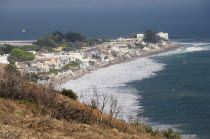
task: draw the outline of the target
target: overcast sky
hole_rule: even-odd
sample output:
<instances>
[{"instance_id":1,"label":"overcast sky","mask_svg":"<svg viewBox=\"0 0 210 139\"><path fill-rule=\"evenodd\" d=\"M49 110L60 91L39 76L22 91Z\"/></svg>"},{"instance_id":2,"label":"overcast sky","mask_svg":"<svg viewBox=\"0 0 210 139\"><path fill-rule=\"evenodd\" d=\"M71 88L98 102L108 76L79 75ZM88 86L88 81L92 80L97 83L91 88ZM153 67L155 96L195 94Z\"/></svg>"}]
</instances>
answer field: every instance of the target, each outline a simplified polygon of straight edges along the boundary
<instances>
[{"instance_id":1,"label":"overcast sky","mask_svg":"<svg viewBox=\"0 0 210 139\"><path fill-rule=\"evenodd\" d=\"M200 6L205 5L208 3L209 4L208 0L0 0L0 8L73 8L77 7L88 8L95 8L99 7L103 8L109 6L113 7L115 6L120 7L139 6L159 6L163 5L174 6L184 6L182 5L189 6Z\"/></svg>"}]
</instances>

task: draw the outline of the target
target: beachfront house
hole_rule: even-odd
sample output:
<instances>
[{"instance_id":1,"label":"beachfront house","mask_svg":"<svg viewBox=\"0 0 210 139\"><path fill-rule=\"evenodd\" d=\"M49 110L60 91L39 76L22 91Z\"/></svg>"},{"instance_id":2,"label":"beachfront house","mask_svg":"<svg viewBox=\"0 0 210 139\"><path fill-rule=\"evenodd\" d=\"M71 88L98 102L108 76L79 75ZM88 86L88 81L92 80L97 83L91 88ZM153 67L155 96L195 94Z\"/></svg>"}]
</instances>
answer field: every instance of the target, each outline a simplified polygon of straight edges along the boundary
<instances>
[{"instance_id":1,"label":"beachfront house","mask_svg":"<svg viewBox=\"0 0 210 139\"><path fill-rule=\"evenodd\" d=\"M169 38L169 37L168 33L159 32L157 35L161 38L160 39L168 40Z\"/></svg>"},{"instance_id":2,"label":"beachfront house","mask_svg":"<svg viewBox=\"0 0 210 139\"><path fill-rule=\"evenodd\" d=\"M114 45L113 43L111 49L114 51L118 51L116 52L122 51L126 51L130 48L128 48L128 44L126 43L120 42L116 42Z\"/></svg>"},{"instance_id":3,"label":"beachfront house","mask_svg":"<svg viewBox=\"0 0 210 139\"><path fill-rule=\"evenodd\" d=\"M58 58L37 58L35 61L38 63L36 64L38 68L40 68L42 72L50 72L48 71L52 68L57 69L61 69L63 65L60 59Z\"/></svg>"},{"instance_id":4,"label":"beachfront house","mask_svg":"<svg viewBox=\"0 0 210 139\"><path fill-rule=\"evenodd\" d=\"M158 34L157 32L157 37L158 35L159 39L168 40L169 38L169 37L168 33L159 32ZM137 34L137 39L143 41L144 35L145 34Z\"/></svg>"},{"instance_id":5,"label":"beachfront house","mask_svg":"<svg viewBox=\"0 0 210 139\"><path fill-rule=\"evenodd\" d=\"M137 37L138 41L143 41L144 35L145 34L137 34Z\"/></svg>"},{"instance_id":6,"label":"beachfront house","mask_svg":"<svg viewBox=\"0 0 210 139\"><path fill-rule=\"evenodd\" d=\"M15 64L17 68L17 70L18 70L22 73L33 73L37 74L40 70L37 66L32 66L32 61L25 61L23 62L15 62Z\"/></svg>"},{"instance_id":7,"label":"beachfront house","mask_svg":"<svg viewBox=\"0 0 210 139\"><path fill-rule=\"evenodd\" d=\"M119 38L118 37L117 42L125 42L129 43L134 42L139 42L139 39L137 38Z\"/></svg>"}]
</instances>

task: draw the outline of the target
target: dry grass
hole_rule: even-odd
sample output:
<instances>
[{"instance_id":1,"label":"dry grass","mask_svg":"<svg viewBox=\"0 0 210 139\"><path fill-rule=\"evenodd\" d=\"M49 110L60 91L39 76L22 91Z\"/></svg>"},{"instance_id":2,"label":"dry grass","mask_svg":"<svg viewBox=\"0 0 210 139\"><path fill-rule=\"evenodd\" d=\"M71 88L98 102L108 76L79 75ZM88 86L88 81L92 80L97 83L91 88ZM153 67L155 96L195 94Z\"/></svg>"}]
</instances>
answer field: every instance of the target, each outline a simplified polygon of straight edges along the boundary
<instances>
[{"instance_id":1,"label":"dry grass","mask_svg":"<svg viewBox=\"0 0 210 139\"><path fill-rule=\"evenodd\" d=\"M106 138L113 139L147 139L156 138L150 136L147 134L138 135L119 132L116 128L108 129L101 127L97 125L90 125L84 124L74 121L58 120L45 115L37 115L39 110L34 108L29 105L22 104L19 102L0 98L0 138L25 139L25 138L36 139L108 139Z\"/></svg>"}]
</instances>

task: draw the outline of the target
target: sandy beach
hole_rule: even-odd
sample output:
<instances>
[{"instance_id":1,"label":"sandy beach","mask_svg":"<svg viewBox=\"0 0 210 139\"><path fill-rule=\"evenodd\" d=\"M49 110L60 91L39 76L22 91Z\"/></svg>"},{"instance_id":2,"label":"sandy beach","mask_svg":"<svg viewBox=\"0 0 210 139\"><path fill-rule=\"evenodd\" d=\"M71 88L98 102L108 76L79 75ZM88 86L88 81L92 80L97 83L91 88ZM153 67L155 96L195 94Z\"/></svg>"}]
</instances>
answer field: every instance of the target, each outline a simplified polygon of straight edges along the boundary
<instances>
[{"instance_id":1,"label":"sandy beach","mask_svg":"<svg viewBox=\"0 0 210 139\"><path fill-rule=\"evenodd\" d=\"M2 44L2 46L6 44L8 45L17 46L27 46L25 45L30 46L32 45L32 41L0 41L0 47Z\"/></svg>"},{"instance_id":2,"label":"sandy beach","mask_svg":"<svg viewBox=\"0 0 210 139\"><path fill-rule=\"evenodd\" d=\"M71 74L54 79L52 79L51 84L52 84L54 88L56 88L60 89L60 86L71 80L75 80L85 75L85 74L89 74L90 72L98 69L101 68L107 67L111 65L123 63L132 61L139 58L152 56L156 54L165 52L173 50L178 48L182 46L181 45L175 44L168 44L160 48L147 50L148 51L142 51L140 55L134 55L129 58L117 58L114 60L106 63L98 64L92 67L90 68L92 69L83 70L79 70L74 72L74 75Z\"/></svg>"}]
</instances>

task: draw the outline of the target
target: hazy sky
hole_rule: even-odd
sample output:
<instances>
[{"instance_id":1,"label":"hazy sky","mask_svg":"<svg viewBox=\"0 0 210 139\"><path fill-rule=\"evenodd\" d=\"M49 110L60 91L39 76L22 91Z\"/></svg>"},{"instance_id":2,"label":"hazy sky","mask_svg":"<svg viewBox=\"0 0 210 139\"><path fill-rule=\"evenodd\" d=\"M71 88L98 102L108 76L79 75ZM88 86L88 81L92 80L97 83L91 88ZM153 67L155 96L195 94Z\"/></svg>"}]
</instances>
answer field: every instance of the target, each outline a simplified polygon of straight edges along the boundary
<instances>
[{"instance_id":1,"label":"hazy sky","mask_svg":"<svg viewBox=\"0 0 210 139\"><path fill-rule=\"evenodd\" d=\"M91 8L104 7L111 6L119 7L142 6L149 6L147 5L154 6L159 6L163 5L174 6L182 6L184 5L193 6L197 5L198 6L209 4L208 0L0 0L0 8L72 8L76 7Z\"/></svg>"}]
</instances>

